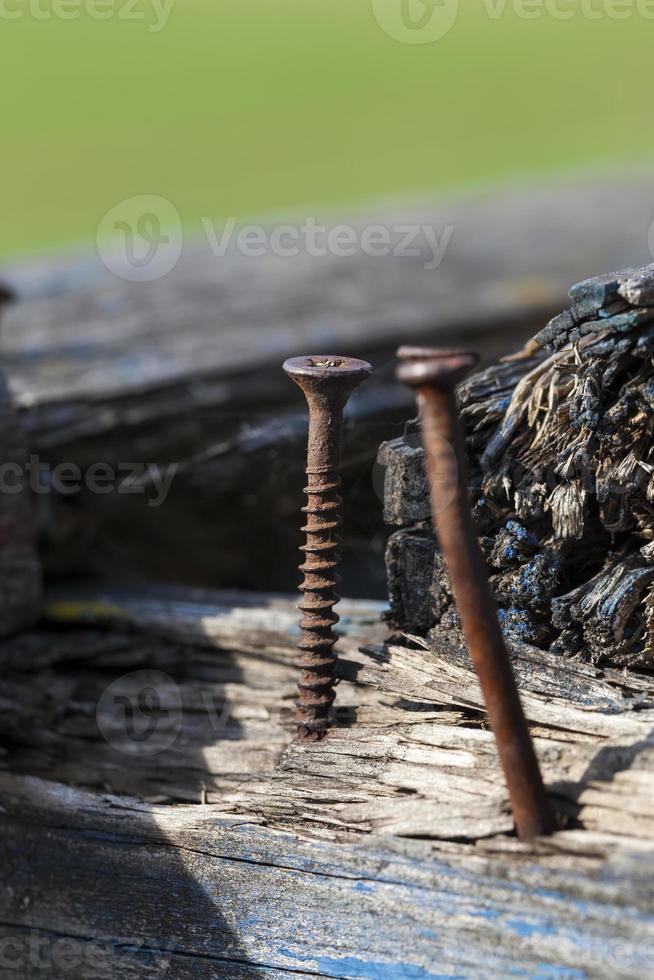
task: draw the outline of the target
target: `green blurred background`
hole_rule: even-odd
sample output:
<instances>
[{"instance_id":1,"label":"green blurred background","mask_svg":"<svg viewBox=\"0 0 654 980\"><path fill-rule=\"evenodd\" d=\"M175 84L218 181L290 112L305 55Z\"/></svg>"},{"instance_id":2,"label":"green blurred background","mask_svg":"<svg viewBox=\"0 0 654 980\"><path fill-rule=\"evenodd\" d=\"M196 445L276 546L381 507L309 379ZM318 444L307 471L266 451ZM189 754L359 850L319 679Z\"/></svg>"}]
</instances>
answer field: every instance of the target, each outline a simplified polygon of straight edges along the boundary
<instances>
[{"instance_id":1,"label":"green blurred background","mask_svg":"<svg viewBox=\"0 0 654 980\"><path fill-rule=\"evenodd\" d=\"M464 0L452 31L433 44L404 45L381 31L368 0L176 0L164 29L152 32L156 17L148 0L139 3L145 20L36 18L24 0L24 17L0 21L0 73L3 94L2 209L0 252L3 256L60 245L92 243L101 216L120 199L139 194L158 194L174 202L189 228L203 217L264 215L356 205L382 196L410 195L584 167L632 166L648 158L654 148L654 130L651 120L654 22L633 13L623 19L586 17L522 19L507 6L501 18L491 20L483 3Z\"/></svg>"}]
</instances>

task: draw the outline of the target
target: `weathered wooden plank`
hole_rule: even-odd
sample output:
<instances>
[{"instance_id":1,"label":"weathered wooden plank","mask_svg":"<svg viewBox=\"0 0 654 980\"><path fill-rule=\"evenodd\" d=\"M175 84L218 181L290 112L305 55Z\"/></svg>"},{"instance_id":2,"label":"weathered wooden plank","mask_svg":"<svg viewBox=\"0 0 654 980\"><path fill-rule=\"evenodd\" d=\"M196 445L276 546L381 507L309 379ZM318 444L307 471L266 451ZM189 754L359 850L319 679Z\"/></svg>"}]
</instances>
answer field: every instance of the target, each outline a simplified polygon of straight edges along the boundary
<instances>
[{"instance_id":1,"label":"weathered wooden plank","mask_svg":"<svg viewBox=\"0 0 654 980\"><path fill-rule=\"evenodd\" d=\"M374 604L351 605L346 614L337 726L323 747L290 745L295 600L222 595L66 589L49 602L47 628L0 643L3 680L0 707L0 855L7 872L0 886L0 954L19 951L24 976L44 975L29 959L34 940L54 976L68 939L76 976L102 976L97 962L85 973L87 956L108 949L107 975L257 977L320 976L414 980L434 976L542 975L642 977L654 953L652 688L649 680L549 658L522 644L512 652L548 787L560 813L577 826L528 851L505 836L511 827L505 792L474 676L456 634L432 632L421 645L408 638L381 646ZM76 499L64 521L54 494L46 500L67 548L89 524L99 557L131 528L126 551L98 564L134 568L131 547L164 576L206 561L194 581L216 580L216 539L206 531L220 500L240 499L247 474L237 460L247 455L278 489L263 508L258 479L253 508L267 524L295 507L286 457L274 461L279 445L298 447L298 489L303 422L289 417L245 433L237 428L287 407L276 371L281 349L261 343L266 324L291 323L285 342L329 345L357 334L383 362L402 322L416 340L473 331L504 319L500 347L518 320L541 316L564 276L632 262L644 215L645 182L578 217L569 199L597 205L607 190L569 191L565 219L547 217L557 234L510 264L493 245L498 228L516 229L515 213L502 225L501 203L468 202L455 231L466 233L455 265L427 276L421 263L331 262L328 269L303 260L290 271L267 261L256 270L233 255L217 287L196 252L189 251L176 278L146 290L108 281L74 263L33 271L31 295L13 323L9 348L23 413L37 449L86 466L98 458L183 461L186 476L176 505L149 523L121 500ZM179 731L155 756L135 750L118 704L101 731L97 708L109 684L143 669L164 671L180 694ZM246 583L252 564L267 579L259 526L239 513L237 537L245 561L222 579ZM390 389L385 381L354 414L377 425ZM553 200L545 194L523 208L525 236ZM171 529L188 562L161 569ZM546 274L535 284L528 270L539 254ZM125 689L133 702L144 683L132 677ZM353 434L347 452L370 459ZM256 392L244 385L254 364L258 369ZM196 527L181 522L192 498ZM576 242L574 257L562 255L560 241ZM582 250L592 225L596 255ZM238 385L257 406L248 416ZM76 555L78 567L89 568L89 551ZM372 446L389 433L370 430ZM284 551L264 547L280 565ZM336 327L323 329L331 310ZM560 234L574 216L576 229Z\"/></svg>"},{"instance_id":2,"label":"weathered wooden plank","mask_svg":"<svg viewBox=\"0 0 654 980\"><path fill-rule=\"evenodd\" d=\"M73 976L82 980L100 980L118 977L122 980L138 980L142 977L172 977L176 980L242 980L288 980L289 976L301 980L309 980L316 975L293 970L271 969L261 964L229 962L221 957L177 951L166 937L162 937L159 949L130 934L110 939L87 938L78 934L63 935L47 930L8 925L0 927L0 977L30 980L44 977Z\"/></svg>"},{"instance_id":3,"label":"weathered wooden plank","mask_svg":"<svg viewBox=\"0 0 654 980\"><path fill-rule=\"evenodd\" d=\"M651 680L568 661L560 663L524 645L511 651L550 795L573 826L528 848L505 835L512 828L504 784L473 672L456 633L435 631L423 645L379 644L379 603L345 602L338 722L325 743L312 746L291 744L295 610L289 597L147 589L140 591L65 587L48 596L45 629L0 643L3 677L0 719L0 860L6 872L0 886L0 954L21 957L21 977L41 975L29 956L76 958L74 976L277 978L290 975L395 980L449 976L643 977L654 953L654 748ZM181 695L171 743L165 723L154 755L146 742L130 742L119 704L99 728L97 708L109 684L127 676L122 692L135 705L143 670L164 672Z\"/></svg>"},{"instance_id":4,"label":"weathered wooden plank","mask_svg":"<svg viewBox=\"0 0 654 980\"><path fill-rule=\"evenodd\" d=\"M379 604L359 602L345 603L336 725L325 746L291 745L297 612L291 598L270 597L257 606L253 596L151 588L131 595L109 588L95 592L73 588L53 593L45 611L52 625L77 624L80 632L34 634L0 645L5 674L0 731L12 748L6 763L13 771L160 800L206 801L228 812L292 831L327 837L377 832L442 839L477 839L511 830L507 799L477 680L459 636L453 631L435 630L428 641L380 644ZM562 816L601 830L654 839L654 816L646 799L654 793L654 762L650 749L654 718L654 688L650 679L561 660L521 644L511 648L526 716L532 725L548 787ZM171 717L141 751L130 733L123 707L105 704L118 681L120 698L136 706L143 687L160 684L164 702L170 685L176 698ZM619 780L634 771L629 800L615 815Z\"/></svg>"},{"instance_id":5,"label":"weathered wooden plank","mask_svg":"<svg viewBox=\"0 0 654 980\"><path fill-rule=\"evenodd\" d=\"M426 843L376 838L360 844L332 844L279 835L263 827L215 815L212 807L155 807L128 800L82 793L48 783L0 775L2 802L0 849L12 883L0 891L0 918L6 935L19 937L29 931L79 939L112 950L110 964L130 969L126 946L131 944L143 977L162 976L154 961L173 949L170 975L184 977L191 963L200 977L240 975L266 978L275 972L362 980L450 976L484 977L514 974L587 977L643 977L654 953L652 847L625 855L618 838L594 837L585 847L577 835L560 835L537 856L518 845L494 852L453 845L438 849Z\"/></svg>"},{"instance_id":6,"label":"weathered wooden plank","mask_svg":"<svg viewBox=\"0 0 654 980\"><path fill-rule=\"evenodd\" d=\"M48 588L43 611L44 621L58 625L87 626L110 625L133 628L145 633L200 646L219 647L248 652L288 650L299 638L298 596L253 593L242 590L207 590L144 584L126 587L113 584L84 586L67 584ZM346 646L354 637L354 644L387 635L381 619L388 605L384 601L350 599L344 598L338 604L339 628Z\"/></svg>"},{"instance_id":7,"label":"weathered wooden plank","mask_svg":"<svg viewBox=\"0 0 654 980\"><path fill-rule=\"evenodd\" d=\"M5 373L0 370L0 635L5 635L30 626L36 620L40 603L41 583L41 570L36 548L36 524L33 503L26 489L15 476L23 470L27 456L25 434L12 401ZM0 321L11 295L0 286Z\"/></svg>"},{"instance_id":8,"label":"weathered wooden plank","mask_svg":"<svg viewBox=\"0 0 654 980\"><path fill-rule=\"evenodd\" d=\"M130 283L111 274L96 255L47 258L5 267L4 277L23 301L7 318L6 354L23 404L72 403L71 391L92 404L148 387L169 387L196 374L225 376L266 363L279 363L292 347L310 345L323 352L344 341L366 350L393 347L400 329L416 338L476 324L481 332L508 316L513 320L561 305L569 284L603 269L633 265L647 246L649 173L592 178L587 176L552 185L510 189L374 210L355 216L351 223L360 231L372 224L454 230L439 268L426 268L433 256L423 235L418 244L422 254L371 256L358 246L353 255L295 256L290 260L270 250L257 259L240 255L234 246L218 261L204 239L187 240L177 269L152 283ZM54 352L60 360L56 371L47 372L47 358ZM208 389L206 395L220 398L221 391Z\"/></svg>"},{"instance_id":9,"label":"weathered wooden plank","mask_svg":"<svg viewBox=\"0 0 654 980\"><path fill-rule=\"evenodd\" d=\"M159 494L145 474L141 494L80 492L64 499L52 490L38 500L49 569L57 573L90 571L115 577L163 578L198 585L239 585L245 588L289 590L295 585L295 514L301 496L304 417L297 393L278 368L283 358L310 346L320 353L339 345L374 362L378 377L353 400L345 444L346 518L344 588L350 595L383 595L382 561L384 534L379 507L380 488L370 479L378 443L400 434L409 395L393 382L392 353L398 341L475 343L491 359L537 330L561 305L570 282L601 269L634 264L646 244L650 175L569 181L558 186L506 190L408 206L386 207L358 216L353 224L454 229L440 266L428 268L431 256L421 235L422 255L299 256L291 260L270 253L254 260L232 250L217 260L204 241L188 240L176 271L154 283L128 283L107 272L96 255L58 257L18 263L3 270L21 300L9 312L3 336L3 356L30 435L30 447L50 468L64 461L87 472L92 463L180 465L164 507L147 506ZM230 522L214 518L229 507Z\"/></svg>"}]
</instances>

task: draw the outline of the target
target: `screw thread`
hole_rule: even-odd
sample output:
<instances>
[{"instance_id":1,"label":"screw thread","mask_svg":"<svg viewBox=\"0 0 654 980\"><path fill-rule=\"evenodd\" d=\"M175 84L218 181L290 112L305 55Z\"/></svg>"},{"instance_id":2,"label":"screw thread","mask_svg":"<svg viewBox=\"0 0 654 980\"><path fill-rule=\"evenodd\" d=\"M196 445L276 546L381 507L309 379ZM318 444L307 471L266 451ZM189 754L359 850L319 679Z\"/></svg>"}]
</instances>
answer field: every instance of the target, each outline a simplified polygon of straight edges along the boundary
<instances>
[{"instance_id":1,"label":"screw thread","mask_svg":"<svg viewBox=\"0 0 654 980\"><path fill-rule=\"evenodd\" d=\"M351 392L371 374L369 363L353 358L334 355L305 356L285 360L283 368L304 393L309 407L309 426L307 450L307 505L302 509L306 517L302 570L301 633L297 664L301 672L298 688L297 709L298 740L320 741L329 729L331 708L334 702L337 658L334 648L337 638L333 628L339 619L332 609L339 600L337 593L341 515L339 464L343 410Z\"/></svg>"},{"instance_id":2,"label":"screw thread","mask_svg":"<svg viewBox=\"0 0 654 980\"><path fill-rule=\"evenodd\" d=\"M302 632L297 663L302 672L298 685L299 694L296 702L299 734L300 739L318 741L325 735L329 725L329 712L334 701L337 657L333 650L337 637L333 629L339 618L332 608L340 599L335 589L340 579L336 571L340 560L338 549L340 538L338 532L342 522L341 513L340 481L336 466L318 469L307 468L308 484L304 489L309 501L302 509L306 516L306 523L302 530L306 535L306 543L300 548L305 557L300 569L304 576L300 588L303 595L299 608L303 614L300 624Z\"/></svg>"}]
</instances>

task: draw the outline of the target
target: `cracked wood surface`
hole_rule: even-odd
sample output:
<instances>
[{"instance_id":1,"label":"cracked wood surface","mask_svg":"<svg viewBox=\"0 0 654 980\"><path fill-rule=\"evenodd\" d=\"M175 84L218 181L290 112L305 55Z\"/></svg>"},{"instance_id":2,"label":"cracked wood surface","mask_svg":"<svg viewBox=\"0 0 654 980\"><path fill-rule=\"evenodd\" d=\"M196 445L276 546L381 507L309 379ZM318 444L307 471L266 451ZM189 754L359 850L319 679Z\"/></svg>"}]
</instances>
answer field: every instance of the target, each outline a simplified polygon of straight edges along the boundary
<instances>
[{"instance_id":1,"label":"cracked wood surface","mask_svg":"<svg viewBox=\"0 0 654 980\"><path fill-rule=\"evenodd\" d=\"M507 801L476 682L456 633L434 631L424 640L400 636L385 644L377 603L345 603L337 726L322 748L292 745L293 649L296 614L291 598L159 589L86 591L68 587L51 596L40 628L0 643L0 924L1 976L240 978L328 977L416 980L439 976L644 977L654 956L652 756L654 707L651 678L557 660L523 645L512 650L528 718L562 830L529 850L513 840ZM257 510L273 525L302 479L276 447L299 447L304 421L295 417L277 364L306 343L320 351L347 341L382 367L380 384L354 412L359 424L372 420L365 446L355 432L346 452L354 471L387 433L374 428L406 395L390 386L390 352L400 337L420 341L475 339L491 357L529 334L560 306L570 280L639 261L646 246L650 176L619 181L571 182L564 189L478 197L389 215L383 220L455 225L452 248L436 272L417 259L246 260L233 254L218 262L191 243L176 274L144 288L110 278L93 258L50 259L5 270L21 299L7 318L4 355L33 449L55 462L139 459L183 463L179 497L159 523L127 499L81 498L69 510L49 494L42 529L55 527L54 568L139 568L179 577L180 568L214 582L221 555L230 582L248 583L254 553L262 581L271 582L267 556L281 566L279 545L263 547ZM153 756L128 737L123 709L115 703L107 740L98 729L97 704L113 681L134 701L145 683L132 672L145 669L151 683L162 670L181 697L182 711L160 719L161 751ZM220 498L230 502L238 549L207 526ZM243 505L244 457L261 478ZM277 494L261 509L257 492Z\"/></svg>"},{"instance_id":2,"label":"cracked wood surface","mask_svg":"<svg viewBox=\"0 0 654 980\"><path fill-rule=\"evenodd\" d=\"M379 603L343 602L337 726L321 746L292 744L293 655L297 617L294 598L152 587L135 590L62 587L49 594L40 630L0 643L1 705L0 839L5 876L0 891L0 935L20 944L42 940L42 955L54 957L58 937L75 939L79 977L106 975L86 970L86 955L104 956L108 976L145 977L168 976L402 978L501 976L519 968L527 975L643 977L654 954L654 686L648 677L545 656L529 647L513 647L512 654L546 782L564 829L529 849L513 840L506 795L473 672L455 633L442 631L418 642L398 637L385 644ZM158 754L149 755L129 741L118 706L109 744L97 729L97 702L110 683L132 675L140 670L164 671L181 691L180 729ZM25 977L40 975L28 962Z\"/></svg>"},{"instance_id":3,"label":"cracked wood surface","mask_svg":"<svg viewBox=\"0 0 654 980\"><path fill-rule=\"evenodd\" d=\"M433 630L428 640L398 638L385 643L380 603L343 602L336 726L324 745L292 743L297 610L293 599L151 587L136 591L63 588L50 593L45 610L46 625L68 629L64 635L45 630L4 642L0 648L4 682L4 710L0 728L10 746L8 764L11 770L157 800L201 802L280 828L329 836L376 832L444 839L477 839L512 830L506 795L477 680L459 636L453 631ZM600 830L654 838L654 771L654 684L648 675L596 668L580 661L567 661L523 645L511 647L526 716L532 727L546 780L562 819ZM139 751L126 728L122 708L117 707L99 730L96 708L106 687L122 677L120 693L136 702L146 669L156 681L162 671L179 693L180 703L156 734L162 740Z\"/></svg>"},{"instance_id":4,"label":"cracked wood surface","mask_svg":"<svg viewBox=\"0 0 654 980\"><path fill-rule=\"evenodd\" d=\"M464 434L467 477L473 521L504 635L564 657L583 657L598 665L653 667L654 571L653 559L654 491L653 413L651 404L654 307L645 305L654 297L654 263L643 267L604 274L570 287L570 304L518 353L467 377L456 390ZM425 635L433 625L454 626L459 622L445 565L433 533L419 427L415 419L407 423L404 437L381 446L380 461L385 467L385 519L402 527L388 542L387 567L393 619L399 628Z\"/></svg>"},{"instance_id":5,"label":"cracked wood surface","mask_svg":"<svg viewBox=\"0 0 654 980\"><path fill-rule=\"evenodd\" d=\"M264 978L291 975L387 980L455 976L478 977L503 976L522 970L524 975L644 977L654 951L651 881L653 853L648 845L626 852L619 839L577 831L561 834L531 850L509 840L475 846L372 837L353 843L309 840L216 812L212 806L153 806L107 795L90 794L37 780L0 775L3 800L1 850L10 874L0 890L0 936L45 935L42 957L55 956L55 937L74 937L103 950L113 973L99 974L79 969L75 976ZM38 976L36 968L20 975Z\"/></svg>"}]
</instances>

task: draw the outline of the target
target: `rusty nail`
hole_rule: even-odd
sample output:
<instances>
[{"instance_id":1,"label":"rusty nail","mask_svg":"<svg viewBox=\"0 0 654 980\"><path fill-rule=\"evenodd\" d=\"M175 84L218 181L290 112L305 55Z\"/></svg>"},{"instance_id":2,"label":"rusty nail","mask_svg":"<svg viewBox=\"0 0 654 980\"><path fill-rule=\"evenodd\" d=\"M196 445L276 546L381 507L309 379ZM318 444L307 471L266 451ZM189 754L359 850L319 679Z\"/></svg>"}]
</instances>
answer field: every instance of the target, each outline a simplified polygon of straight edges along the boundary
<instances>
[{"instance_id":1,"label":"rusty nail","mask_svg":"<svg viewBox=\"0 0 654 980\"><path fill-rule=\"evenodd\" d=\"M518 835L523 841L550 833L555 829L555 823L520 700L513 670L501 630L470 508L463 432L459 422L455 387L478 362L478 356L471 351L410 348L399 348L397 376L400 381L416 388L434 524L445 560L468 648L478 675L508 788Z\"/></svg>"},{"instance_id":2,"label":"rusty nail","mask_svg":"<svg viewBox=\"0 0 654 980\"><path fill-rule=\"evenodd\" d=\"M371 374L372 368L367 362L347 357L329 355L295 357L286 361L282 367L305 394L309 410L306 493L309 501L302 511L307 515L306 524L302 529L306 534L306 542L302 547L305 557L300 569L304 576L300 589L303 595L299 608L302 612L298 665L302 672L298 683L299 695L296 702L299 740L318 741L324 737L330 725L329 714L334 701L337 657L333 649L337 639L333 629L339 618L332 608L340 600L335 590L339 579L337 572L340 556L338 552L341 509L339 465L343 410L352 390Z\"/></svg>"}]
</instances>

